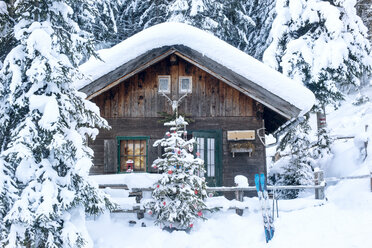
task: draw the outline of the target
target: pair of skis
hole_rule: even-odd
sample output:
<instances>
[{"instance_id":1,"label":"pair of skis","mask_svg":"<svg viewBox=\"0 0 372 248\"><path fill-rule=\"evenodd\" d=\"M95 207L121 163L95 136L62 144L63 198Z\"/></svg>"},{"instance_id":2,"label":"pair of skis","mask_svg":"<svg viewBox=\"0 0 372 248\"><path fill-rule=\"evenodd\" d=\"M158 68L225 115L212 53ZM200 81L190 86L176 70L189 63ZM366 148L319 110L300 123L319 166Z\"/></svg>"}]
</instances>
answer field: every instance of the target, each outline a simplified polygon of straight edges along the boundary
<instances>
[{"instance_id":1,"label":"pair of skis","mask_svg":"<svg viewBox=\"0 0 372 248\"><path fill-rule=\"evenodd\" d=\"M256 174L255 177L255 183L258 196L260 202L263 219L266 241L267 243L273 238L275 229L273 223L274 220L270 210L269 198L267 189L265 181L265 175L263 174Z\"/></svg>"}]
</instances>

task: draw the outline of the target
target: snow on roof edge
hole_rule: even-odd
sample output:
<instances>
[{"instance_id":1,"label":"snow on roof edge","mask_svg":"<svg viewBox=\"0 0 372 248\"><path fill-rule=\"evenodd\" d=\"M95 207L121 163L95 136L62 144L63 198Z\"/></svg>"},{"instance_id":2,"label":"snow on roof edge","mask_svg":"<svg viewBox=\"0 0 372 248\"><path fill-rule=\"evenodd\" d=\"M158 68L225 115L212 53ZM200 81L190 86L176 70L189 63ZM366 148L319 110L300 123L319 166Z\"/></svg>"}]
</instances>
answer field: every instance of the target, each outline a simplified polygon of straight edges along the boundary
<instances>
[{"instance_id":1,"label":"snow on roof edge","mask_svg":"<svg viewBox=\"0 0 372 248\"><path fill-rule=\"evenodd\" d=\"M207 32L183 23L166 22L146 29L132 36L111 48L98 51L99 57L104 61L94 58L90 59L79 67L82 72L90 79L88 80L82 80L75 83L75 88L80 89L97 79L133 59L146 52L155 48L159 48L164 46L181 45L187 46L195 50L257 84L295 106L301 110L300 115L304 114L309 111L315 102L315 98L314 94L299 82L292 80L240 50L223 41L211 34Z\"/></svg>"}]
</instances>

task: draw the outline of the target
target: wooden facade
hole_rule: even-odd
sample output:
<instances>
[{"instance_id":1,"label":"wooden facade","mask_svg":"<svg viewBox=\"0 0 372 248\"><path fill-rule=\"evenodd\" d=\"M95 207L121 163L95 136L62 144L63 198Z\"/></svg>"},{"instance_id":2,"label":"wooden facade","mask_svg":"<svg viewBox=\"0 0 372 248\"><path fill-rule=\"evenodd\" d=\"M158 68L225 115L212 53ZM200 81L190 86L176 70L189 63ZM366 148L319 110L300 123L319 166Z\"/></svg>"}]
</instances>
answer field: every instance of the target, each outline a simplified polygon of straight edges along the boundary
<instances>
[{"instance_id":1,"label":"wooden facade","mask_svg":"<svg viewBox=\"0 0 372 248\"><path fill-rule=\"evenodd\" d=\"M153 143L164 136L167 129L163 124L159 122L162 118L160 112L172 113L171 106L165 97L158 92L158 76L170 75L171 81L171 92L167 95L173 99L177 99L184 94L179 94L179 76L192 76L192 92L187 95L181 103L179 109L179 114L188 114L195 121L187 127L188 132L197 137L206 137L206 141L213 138L213 161L215 168L215 180L209 181L211 185L233 186L235 175L246 175L252 183L255 173L266 172L265 153L265 147L256 135L253 140L246 141L227 141L227 132L234 130L250 130L254 132L264 127L265 111L272 113L265 106L233 87L199 67L174 54L171 54L91 99L100 109L102 116L107 119L111 127L111 130L101 130L96 140L90 144L95 153L94 164L91 170L91 174L117 173L120 166L120 136L129 139L141 138L146 139L147 152L146 159L146 172L157 172L151 168L152 162L161 155L161 150L153 147ZM251 147L251 152L232 153L232 147L239 144Z\"/></svg>"}]
</instances>

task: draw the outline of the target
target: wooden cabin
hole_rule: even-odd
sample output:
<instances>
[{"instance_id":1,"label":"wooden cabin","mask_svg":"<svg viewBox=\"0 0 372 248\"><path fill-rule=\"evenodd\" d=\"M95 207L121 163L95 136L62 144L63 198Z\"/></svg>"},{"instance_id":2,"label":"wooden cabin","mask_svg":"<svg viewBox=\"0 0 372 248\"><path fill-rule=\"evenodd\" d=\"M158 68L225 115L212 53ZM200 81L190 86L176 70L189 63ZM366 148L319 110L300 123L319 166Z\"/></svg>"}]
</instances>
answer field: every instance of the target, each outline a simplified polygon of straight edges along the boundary
<instances>
[{"instance_id":1,"label":"wooden cabin","mask_svg":"<svg viewBox=\"0 0 372 248\"><path fill-rule=\"evenodd\" d=\"M266 158L264 142L264 133L272 133L282 125L299 114L303 110L298 107L233 70L218 62L189 45L177 44L151 47L111 70L98 74L95 79L79 88L82 92L86 93L88 98L98 106L101 114L111 126L111 130L101 130L95 141L88 144L94 151L94 165L91 169L91 174L126 173L128 162L133 161L134 172L157 172L151 166L153 161L161 155L161 149L153 146L154 142L163 137L168 128L163 125L164 113L172 115L171 106L164 94L175 100L187 94L180 104L178 112L192 120L187 127L189 138L194 137L197 141L196 149L205 162L208 184L212 186L233 186L235 175L245 175L252 182L255 173L266 173ZM160 24L169 30L168 24Z\"/></svg>"}]
</instances>

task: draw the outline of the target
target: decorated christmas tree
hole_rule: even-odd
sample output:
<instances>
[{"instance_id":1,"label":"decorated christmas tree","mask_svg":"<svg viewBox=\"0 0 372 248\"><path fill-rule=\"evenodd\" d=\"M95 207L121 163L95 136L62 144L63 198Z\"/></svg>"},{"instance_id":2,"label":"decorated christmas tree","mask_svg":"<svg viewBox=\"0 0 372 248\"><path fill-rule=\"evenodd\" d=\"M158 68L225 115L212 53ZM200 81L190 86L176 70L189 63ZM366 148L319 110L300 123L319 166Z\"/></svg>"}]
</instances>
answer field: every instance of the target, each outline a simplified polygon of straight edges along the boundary
<instances>
[{"instance_id":1,"label":"decorated christmas tree","mask_svg":"<svg viewBox=\"0 0 372 248\"><path fill-rule=\"evenodd\" d=\"M166 133L165 137L155 142L154 146L161 146L165 149L162 157L155 160L152 167L160 171L164 174L156 184L152 195L155 201L150 204L150 209L149 213L154 215L156 219L155 224L159 225L165 228L178 229L185 229L192 228L196 219L205 219L202 212L206 207L203 201L206 196L206 187L204 175L204 161L199 158L195 158L192 152L195 141L194 139L187 140L187 132L185 128L187 124L182 116L174 120L164 124L170 127L170 132Z\"/></svg>"}]
</instances>

